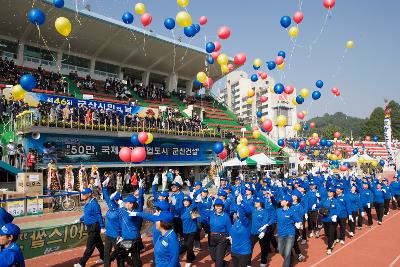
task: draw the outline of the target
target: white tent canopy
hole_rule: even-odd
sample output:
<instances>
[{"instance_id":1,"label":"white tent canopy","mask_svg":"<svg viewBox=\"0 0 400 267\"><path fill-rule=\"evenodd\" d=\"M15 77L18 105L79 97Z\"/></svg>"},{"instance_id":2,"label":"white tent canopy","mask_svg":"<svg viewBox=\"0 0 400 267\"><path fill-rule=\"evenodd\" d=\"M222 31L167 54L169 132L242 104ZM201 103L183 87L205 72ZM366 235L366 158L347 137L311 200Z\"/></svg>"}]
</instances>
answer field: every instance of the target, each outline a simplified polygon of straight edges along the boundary
<instances>
[{"instance_id":1,"label":"white tent canopy","mask_svg":"<svg viewBox=\"0 0 400 267\"><path fill-rule=\"evenodd\" d=\"M359 158L363 158L365 162L366 161L372 161L376 159L374 159L367 154L365 154L361 155L357 154L347 159L344 159L343 162L356 163L359 161Z\"/></svg>"},{"instance_id":2,"label":"white tent canopy","mask_svg":"<svg viewBox=\"0 0 400 267\"><path fill-rule=\"evenodd\" d=\"M247 164L245 160L244 161L240 161L238 158L234 158L230 160L227 160L229 161L223 163L223 167L228 167L243 166L247 166Z\"/></svg>"},{"instance_id":3,"label":"white tent canopy","mask_svg":"<svg viewBox=\"0 0 400 267\"><path fill-rule=\"evenodd\" d=\"M267 165L271 165L276 164L276 162L267 156L263 153L259 153L261 154L254 155L249 158L257 162L257 165L261 165L262 166Z\"/></svg>"}]
</instances>

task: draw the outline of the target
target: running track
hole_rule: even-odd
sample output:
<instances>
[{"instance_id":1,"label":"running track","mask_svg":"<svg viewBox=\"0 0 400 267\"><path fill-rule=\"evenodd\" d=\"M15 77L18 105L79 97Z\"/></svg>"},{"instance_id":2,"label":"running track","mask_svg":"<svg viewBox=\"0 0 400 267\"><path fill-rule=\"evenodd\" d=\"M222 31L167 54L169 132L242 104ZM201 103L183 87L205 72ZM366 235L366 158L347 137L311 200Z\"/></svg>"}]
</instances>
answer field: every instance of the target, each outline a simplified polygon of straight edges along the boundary
<instances>
[{"instance_id":1,"label":"running track","mask_svg":"<svg viewBox=\"0 0 400 267\"><path fill-rule=\"evenodd\" d=\"M390 214L383 219L383 224L378 226L374 217L374 228L363 227L363 230L357 231L355 237L351 239L348 236L344 245L337 244L334 249L332 255L327 256L323 232L319 239L309 239L307 244L301 246L303 253L306 257L305 261L301 263L296 262L296 266L339 266L343 267L368 266L378 267L385 266L391 267L400 266L400 211L395 211L391 210ZM33 259L27 260L26 266L31 267L45 266L62 267L69 267L78 262L80 257L83 253L84 248L80 247L69 250L58 252ZM144 241L146 249L142 256L142 261L146 267L153 266L149 263L152 258L152 241L151 237L145 237ZM207 250L203 250L197 254L197 263L192 265L200 267L212 266L212 262ZM258 245L257 245L253 254L252 266L259 266L260 252ZM281 266L282 262L281 258L279 254L273 254L269 266ZM90 267L97 266L95 262L98 258L98 252L96 251L86 266ZM181 258L181 264L185 263L184 254ZM206 247L206 241L204 238L202 242L203 247ZM229 256L225 259L229 260Z\"/></svg>"}]
</instances>

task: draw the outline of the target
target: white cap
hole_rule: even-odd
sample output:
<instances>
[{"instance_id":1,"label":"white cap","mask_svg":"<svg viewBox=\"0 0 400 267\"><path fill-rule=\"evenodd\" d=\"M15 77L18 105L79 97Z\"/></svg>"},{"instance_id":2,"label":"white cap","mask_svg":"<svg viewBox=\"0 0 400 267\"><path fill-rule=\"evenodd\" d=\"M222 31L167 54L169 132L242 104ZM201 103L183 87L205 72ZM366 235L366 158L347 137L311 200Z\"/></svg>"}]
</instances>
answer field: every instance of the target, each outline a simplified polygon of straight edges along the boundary
<instances>
[{"instance_id":1,"label":"white cap","mask_svg":"<svg viewBox=\"0 0 400 267\"><path fill-rule=\"evenodd\" d=\"M12 139L9 140L10 143L15 141Z\"/></svg>"}]
</instances>

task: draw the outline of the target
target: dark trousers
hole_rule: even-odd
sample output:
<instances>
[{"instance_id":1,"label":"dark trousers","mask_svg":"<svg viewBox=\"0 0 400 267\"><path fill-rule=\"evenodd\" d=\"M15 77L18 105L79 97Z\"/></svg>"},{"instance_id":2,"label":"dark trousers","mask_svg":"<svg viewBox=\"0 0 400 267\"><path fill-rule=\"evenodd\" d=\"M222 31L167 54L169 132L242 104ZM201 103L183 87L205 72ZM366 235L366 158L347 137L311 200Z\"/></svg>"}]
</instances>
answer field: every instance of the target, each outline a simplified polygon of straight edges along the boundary
<instances>
[{"instance_id":1,"label":"dark trousers","mask_svg":"<svg viewBox=\"0 0 400 267\"><path fill-rule=\"evenodd\" d=\"M374 203L375 209L377 214L378 222L382 222L383 215L384 211L384 203Z\"/></svg>"},{"instance_id":2,"label":"dark trousers","mask_svg":"<svg viewBox=\"0 0 400 267\"><path fill-rule=\"evenodd\" d=\"M174 229L175 233L180 237L178 238L182 238L183 236L183 231L182 222L181 218L177 217L174 217L173 222Z\"/></svg>"},{"instance_id":3,"label":"dark trousers","mask_svg":"<svg viewBox=\"0 0 400 267\"><path fill-rule=\"evenodd\" d=\"M248 262L251 261L251 254L245 255L243 255L232 253L232 262L234 267L246 267L248 266Z\"/></svg>"},{"instance_id":4,"label":"dark trousers","mask_svg":"<svg viewBox=\"0 0 400 267\"><path fill-rule=\"evenodd\" d=\"M357 221L357 225L358 227L362 227L363 222L363 218L361 214L362 210L360 210L356 213L358 214Z\"/></svg>"},{"instance_id":5,"label":"dark trousers","mask_svg":"<svg viewBox=\"0 0 400 267\"><path fill-rule=\"evenodd\" d=\"M355 232L355 228L358 215L358 212L357 211L353 211L352 214L353 220L352 222L349 218L348 223L350 228L350 232L356 233Z\"/></svg>"},{"instance_id":6,"label":"dark trousers","mask_svg":"<svg viewBox=\"0 0 400 267\"><path fill-rule=\"evenodd\" d=\"M327 249L332 249L335 238L336 227L336 223L334 222L324 222L323 224L325 236L327 237Z\"/></svg>"},{"instance_id":7,"label":"dark trousers","mask_svg":"<svg viewBox=\"0 0 400 267\"><path fill-rule=\"evenodd\" d=\"M112 262L116 257L118 265L118 267L125 267L125 262L127 262L128 266L135 267L141 267L142 265L141 259L140 256L140 239L138 238L129 242L133 242L131 248L128 250L119 246L116 251L112 253L111 260ZM124 240L125 242L129 240Z\"/></svg>"},{"instance_id":8,"label":"dark trousers","mask_svg":"<svg viewBox=\"0 0 400 267\"><path fill-rule=\"evenodd\" d=\"M117 250L116 239L108 236L105 237L104 252L104 266L106 267L110 267L111 265L112 260L111 259L111 254L113 247L115 252ZM117 258L117 260L118 264L120 264L121 259L119 258ZM122 263L123 265L123 262Z\"/></svg>"},{"instance_id":9,"label":"dark trousers","mask_svg":"<svg viewBox=\"0 0 400 267\"><path fill-rule=\"evenodd\" d=\"M318 212L316 211L309 211L308 214L308 231L316 231L318 230L317 226Z\"/></svg>"},{"instance_id":10,"label":"dark trousers","mask_svg":"<svg viewBox=\"0 0 400 267\"><path fill-rule=\"evenodd\" d=\"M400 209L400 195L396 195L394 196L395 200L392 200L392 207L394 210L399 209Z\"/></svg>"},{"instance_id":11,"label":"dark trousers","mask_svg":"<svg viewBox=\"0 0 400 267\"><path fill-rule=\"evenodd\" d=\"M337 226L335 229L335 239L343 240L343 241L345 240L346 228L346 218L340 218L336 219L338 220L337 224L339 227L339 236L337 232Z\"/></svg>"},{"instance_id":12,"label":"dark trousers","mask_svg":"<svg viewBox=\"0 0 400 267\"><path fill-rule=\"evenodd\" d=\"M8 155L9 165L14 166L15 166L15 155Z\"/></svg>"},{"instance_id":13,"label":"dark trousers","mask_svg":"<svg viewBox=\"0 0 400 267\"><path fill-rule=\"evenodd\" d=\"M228 240L226 239L228 235L224 233L212 233L210 234L209 243L209 247L212 260L215 262L215 267L223 267L227 265L227 263L224 259L228 245Z\"/></svg>"},{"instance_id":14,"label":"dark trousers","mask_svg":"<svg viewBox=\"0 0 400 267\"><path fill-rule=\"evenodd\" d=\"M293 248L296 254L297 255L301 254L301 252L299 244L297 240L300 235L300 231L301 230L297 229L295 231L295 238Z\"/></svg>"},{"instance_id":15,"label":"dark trousers","mask_svg":"<svg viewBox=\"0 0 400 267\"><path fill-rule=\"evenodd\" d=\"M387 215L389 212L389 207L390 199L385 199L384 202L384 215Z\"/></svg>"},{"instance_id":16,"label":"dark trousers","mask_svg":"<svg viewBox=\"0 0 400 267\"><path fill-rule=\"evenodd\" d=\"M372 217L371 208L369 208L366 206L362 208L365 210L363 211L367 214L368 220L368 226L371 226L373 224Z\"/></svg>"},{"instance_id":17,"label":"dark trousers","mask_svg":"<svg viewBox=\"0 0 400 267\"><path fill-rule=\"evenodd\" d=\"M268 226L267 231L270 241L270 243L274 248L275 249L279 248L278 247L277 239L276 238L274 234L275 233L276 225L275 223L274 225L270 226ZM268 245L268 251L270 251L270 247Z\"/></svg>"},{"instance_id":18,"label":"dark trousers","mask_svg":"<svg viewBox=\"0 0 400 267\"><path fill-rule=\"evenodd\" d=\"M270 251L270 234L267 232L263 238L261 239L258 238L258 235L253 235L251 236L252 246L252 252L254 248L254 247L257 242L259 242L261 250L261 264L267 264L269 249ZM251 266L251 256L248 263L249 266Z\"/></svg>"},{"instance_id":19,"label":"dark trousers","mask_svg":"<svg viewBox=\"0 0 400 267\"><path fill-rule=\"evenodd\" d=\"M185 247L186 253L186 262L188 263L192 263L195 259L195 255L193 249L196 233L185 233L187 234L183 234Z\"/></svg>"},{"instance_id":20,"label":"dark trousers","mask_svg":"<svg viewBox=\"0 0 400 267\"><path fill-rule=\"evenodd\" d=\"M104 260L104 247L103 242L101 238L100 231L100 225L97 223L91 225L87 225L87 239L86 248L82 257L79 263L84 267L89 259L93 253L96 247L100 254L100 259Z\"/></svg>"},{"instance_id":21,"label":"dark trousers","mask_svg":"<svg viewBox=\"0 0 400 267\"><path fill-rule=\"evenodd\" d=\"M195 237L195 241L201 242L200 241L200 234L202 229L204 229L205 234L209 234L210 228L211 227L207 224L203 223L198 223L198 230ZM209 240L209 237L208 238Z\"/></svg>"},{"instance_id":22,"label":"dark trousers","mask_svg":"<svg viewBox=\"0 0 400 267\"><path fill-rule=\"evenodd\" d=\"M302 240L307 240L307 228L305 227L306 223L306 221L304 217L303 220L303 229L301 229L301 234Z\"/></svg>"}]
</instances>

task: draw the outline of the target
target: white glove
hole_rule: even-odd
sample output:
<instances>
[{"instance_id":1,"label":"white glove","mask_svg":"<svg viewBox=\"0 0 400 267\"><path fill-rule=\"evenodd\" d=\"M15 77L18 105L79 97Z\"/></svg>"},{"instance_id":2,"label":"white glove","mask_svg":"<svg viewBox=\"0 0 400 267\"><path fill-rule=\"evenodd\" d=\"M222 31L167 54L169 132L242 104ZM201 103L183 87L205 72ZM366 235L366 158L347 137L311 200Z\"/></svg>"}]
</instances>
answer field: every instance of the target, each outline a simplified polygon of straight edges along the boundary
<instances>
[{"instance_id":1,"label":"white glove","mask_svg":"<svg viewBox=\"0 0 400 267\"><path fill-rule=\"evenodd\" d=\"M75 224L80 223L80 219L78 219L74 221L73 224Z\"/></svg>"},{"instance_id":2,"label":"white glove","mask_svg":"<svg viewBox=\"0 0 400 267\"><path fill-rule=\"evenodd\" d=\"M320 197L320 193L318 191L316 194L317 199L318 198Z\"/></svg>"},{"instance_id":3,"label":"white glove","mask_svg":"<svg viewBox=\"0 0 400 267\"><path fill-rule=\"evenodd\" d=\"M118 238L117 236L116 244L118 244L125 239L123 239L123 238L119 236Z\"/></svg>"},{"instance_id":4,"label":"white glove","mask_svg":"<svg viewBox=\"0 0 400 267\"><path fill-rule=\"evenodd\" d=\"M117 202L120 208L121 208L125 205L124 204L123 200L118 200L118 202Z\"/></svg>"},{"instance_id":5,"label":"white glove","mask_svg":"<svg viewBox=\"0 0 400 267\"><path fill-rule=\"evenodd\" d=\"M102 185L103 187L107 187L107 186L109 182L109 178L107 178L107 179L103 181Z\"/></svg>"},{"instance_id":6,"label":"white glove","mask_svg":"<svg viewBox=\"0 0 400 267\"><path fill-rule=\"evenodd\" d=\"M101 234L105 234L106 233L106 229L104 228L101 229Z\"/></svg>"},{"instance_id":7,"label":"white glove","mask_svg":"<svg viewBox=\"0 0 400 267\"><path fill-rule=\"evenodd\" d=\"M352 215L349 215L348 217L350 221L354 222L354 219Z\"/></svg>"},{"instance_id":8,"label":"white glove","mask_svg":"<svg viewBox=\"0 0 400 267\"><path fill-rule=\"evenodd\" d=\"M282 187L282 183L278 180L277 182L276 180L276 184L278 187Z\"/></svg>"},{"instance_id":9,"label":"white glove","mask_svg":"<svg viewBox=\"0 0 400 267\"><path fill-rule=\"evenodd\" d=\"M392 200L395 201L396 201L395 197L392 197Z\"/></svg>"},{"instance_id":10,"label":"white glove","mask_svg":"<svg viewBox=\"0 0 400 267\"><path fill-rule=\"evenodd\" d=\"M264 231L263 233L262 231L258 236L259 239L263 239L265 235Z\"/></svg>"},{"instance_id":11,"label":"white glove","mask_svg":"<svg viewBox=\"0 0 400 267\"><path fill-rule=\"evenodd\" d=\"M131 212L127 211L129 212L129 216L132 217L133 217L137 216L137 212Z\"/></svg>"},{"instance_id":12,"label":"white glove","mask_svg":"<svg viewBox=\"0 0 400 267\"><path fill-rule=\"evenodd\" d=\"M361 216L364 217L365 213L366 212L361 212Z\"/></svg>"},{"instance_id":13,"label":"white glove","mask_svg":"<svg viewBox=\"0 0 400 267\"><path fill-rule=\"evenodd\" d=\"M313 204L312 206L312 210L315 210L316 208L316 204Z\"/></svg>"},{"instance_id":14,"label":"white glove","mask_svg":"<svg viewBox=\"0 0 400 267\"><path fill-rule=\"evenodd\" d=\"M186 185L189 187L191 186L191 184L189 180L185 180Z\"/></svg>"},{"instance_id":15,"label":"white glove","mask_svg":"<svg viewBox=\"0 0 400 267\"><path fill-rule=\"evenodd\" d=\"M295 222L295 226L297 229L301 229L302 223L301 222L297 222L296 224Z\"/></svg>"},{"instance_id":16,"label":"white glove","mask_svg":"<svg viewBox=\"0 0 400 267\"><path fill-rule=\"evenodd\" d=\"M176 197L174 196L172 196L171 201L172 205L176 205Z\"/></svg>"},{"instance_id":17,"label":"white glove","mask_svg":"<svg viewBox=\"0 0 400 267\"><path fill-rule=\"evenodd\" d=\"M237 205L240 205L243 199L242 195L240 194L239 194L236 201Z\"/></svg>"},{"instance_id":18,"label":"white glove","mask_svg":"<svg viewBox=\"0 0 400 267\"><path fill-rule=\"evenodd\" d=\"M110 199L113 199L117 193L117 191L115 192L114 193L110 195Z\"/></svg>"},{"instance_id":19,"label":"white glove","mask_svg":"<svg viewBox=\"0 0 400 267\"><path fill-rule=\"evenodd\" d=\"M265 225L258 229L259 232L263 232L268 226L268 224Z\"/></svg>"},{"instance_id":20,"label":"white glove","mask_svg":"<svg viewBox=\"0 0 400 267\"><path fill-rule=\"evenodd\" d=\"M238 196L239 195L239 191L237 189L235 192L235 196Z\"/></svg>"},{"instance_id":21,"label":"white glove","mask_svg":"<svg viewBox=\"0 0 400 267\"><path fill-rule=\"evenodd\" d=\"M198 194L195 200L196 203L201 203L202 201L202 199L201 194Z\"/></svg>"},{"instance_id":22,"label":"white glove","mask_svg":"<svg viewBox=\"0 0 400 267\"><path fill-rule=\"evenodd\" d=\"M143 181L144 180L140 179L138 184L139 188L143 188Z\"/></svg>"},{"instance_id":23,"label":"white glove","mask_svg":"<svg viewBox=\"0 0 400 267\"><path fill-rule=\"evenodd\" d=\"M304 216L306 221L307 219L308 221L308 216L307 212Z\"/></svg>"},{"instance_id":24,"label":"white glove","mask_svg":"<svg viewBox=\"0 0 400 267\"><path fill-rule=\"evenodd\" d=\"M232 240L231 236L226 237L227 241L228 239L229 241L232 245Z\"/></svg>"},{"instance_id":25,"label":"white glove","mask_svg":"<svg viewBox=\"0 0 400 267\"><path fill-rule=\"evenodd\" d=\"M333 222L337 222L337 215L333 215L331 218L331 219Z\"/></svg>"},{"instance_id":26,"label":"white glove","mask_svg":"<svg viewBox=\"0 0 400 267\"><path fill-rule=\"evenodd\" d=\"M371 208L371 204L369 203L367 203L367 207L370 208Z\"/></svg>"},{"instance_id":27,"label":"white glove","mask_svg":"<svg viewBox=\"0 0 400 267\"><path fill-rule=\"evenodd\" d=\"M152 185L158 185L158 180L156 176L153 180Z\"/></svg>"},{"instance_id":28,"label":"white glove","mask_svg":"<svg viewBox=\"0 0 400 267\"><path fill-rule=\"evenodd\" d=\"M386 190L384 189L381 190L385 193L386 193Z\"/></svg>"}]
</instances>

